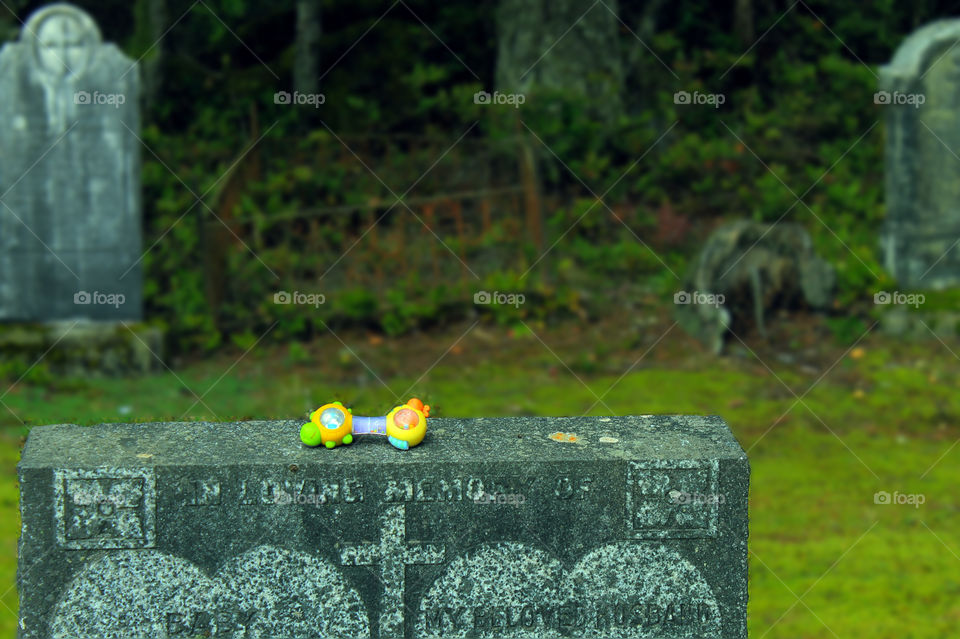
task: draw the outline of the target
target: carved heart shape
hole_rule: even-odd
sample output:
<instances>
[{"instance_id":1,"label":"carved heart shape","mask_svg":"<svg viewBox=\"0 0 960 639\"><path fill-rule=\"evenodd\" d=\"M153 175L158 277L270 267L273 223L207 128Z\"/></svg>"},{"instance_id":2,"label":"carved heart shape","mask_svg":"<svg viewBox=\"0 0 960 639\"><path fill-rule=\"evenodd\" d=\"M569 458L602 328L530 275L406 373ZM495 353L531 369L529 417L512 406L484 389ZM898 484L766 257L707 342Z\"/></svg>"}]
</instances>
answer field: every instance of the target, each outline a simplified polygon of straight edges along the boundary
<instances>
[{"instance_id":1,"label":"carved heart shape","mask_svg":"<svg viewBox=\"0 0 960 639\"><path fill-rule=\"evenodd\" d=\"M248 638L253 639L297 638L370 639L367 612L359 595L344 579L339 569L326 560L296 551L260 546L223 564L215 577L209 577L187 560L163 552L148 550L116 551L84 567L67 587L55 610L50 626L53 639L151 639L174 637Z\"/></svg>"},{"instance_id":2,"label":"carved heart shape","mask_svg":"<svg viewBox=\"0 0 960 639\"><path fill-rule=\"evenodd\" d=\"M589 552L569 571L549 554L519 543L491 543L451 562L421 600L415 634L420 639L449 639L454 637L552 639L562 636L635 639L719 639L721 635L720 616L715 596L694 565L664 545L624 542L606 545Z\"/></svg>"}]
</instances>

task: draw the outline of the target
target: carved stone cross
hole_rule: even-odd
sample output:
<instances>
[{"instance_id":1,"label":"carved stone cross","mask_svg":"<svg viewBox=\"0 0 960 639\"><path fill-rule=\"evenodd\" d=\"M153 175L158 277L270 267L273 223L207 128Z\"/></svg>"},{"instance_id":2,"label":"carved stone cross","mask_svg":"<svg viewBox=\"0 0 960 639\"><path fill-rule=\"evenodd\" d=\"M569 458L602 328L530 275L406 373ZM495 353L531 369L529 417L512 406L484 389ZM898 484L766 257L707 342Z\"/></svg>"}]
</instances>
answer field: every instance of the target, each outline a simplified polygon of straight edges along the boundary
<instances>
[{"instance_id":1,"label":"carved stone cross","mask_svg":"<svg viewBox=\"0 0 960 639\"><path fill-rule=\"evenodd\" d=\"M345 565L380 565L383 590L379 623L380 628L379 637L383 639L403 638L404 634L404 616L405 566L409 564L438 564L444 560L445 545L407 545L405 525L405 505L389 506L381 517L381 538L379 543L365 543L349 546L341 551L341 562Z\"/></svg>"}]
</instances>

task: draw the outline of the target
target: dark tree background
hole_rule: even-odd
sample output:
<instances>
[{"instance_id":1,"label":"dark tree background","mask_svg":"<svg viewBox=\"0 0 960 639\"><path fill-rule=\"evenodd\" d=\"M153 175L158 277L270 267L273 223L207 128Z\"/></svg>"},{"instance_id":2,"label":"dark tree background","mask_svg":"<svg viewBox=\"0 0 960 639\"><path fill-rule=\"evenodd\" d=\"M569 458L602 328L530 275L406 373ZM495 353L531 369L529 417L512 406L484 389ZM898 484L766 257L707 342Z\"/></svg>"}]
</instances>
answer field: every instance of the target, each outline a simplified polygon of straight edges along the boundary
<instances>
[{"instance_id":1,"label":"dark tree background","mask_svg":"<svg viewBox=\"0 0 960 639\"><path fill-rule=\"evenodd\" d=\"M665 296L706 234L725 218L777 219L796 202L788 188L800 194L829 168L829 174L803 197L805 205L829 222L829 233L798 205L785 218L805 225L841 275L838 313L855 319L866 312L857 302L879 287L876 236L882 216L882 128L873 98L876 66L886 62L907 32L954 10L953 2L856 2L733 0L717 2L506 0L471 3L275 0L271 2L159 0L78 2L96 18L106 37L139 61L144 81L144 190L148 312L167 325L175 351L215 348L226 340L243 343L278 321L274 339L309 337L320 323L364 325L393 334L460 318L472 291L500 286L542 300L524 309L490 308L497 318L601 313L612 290L633 287ZM271 303L272 292L300 287L326 291L329 303L308 318ZM43 3L11 1L0 17L0 36L15 38L21 21ZM721 108L691 108L673 103L677 90L724 95ZM282 91L324 95L320 107L276 104L273 95ZM478 91L523 94L522 106L477 104Z\"/></svg>"}]
</instances>

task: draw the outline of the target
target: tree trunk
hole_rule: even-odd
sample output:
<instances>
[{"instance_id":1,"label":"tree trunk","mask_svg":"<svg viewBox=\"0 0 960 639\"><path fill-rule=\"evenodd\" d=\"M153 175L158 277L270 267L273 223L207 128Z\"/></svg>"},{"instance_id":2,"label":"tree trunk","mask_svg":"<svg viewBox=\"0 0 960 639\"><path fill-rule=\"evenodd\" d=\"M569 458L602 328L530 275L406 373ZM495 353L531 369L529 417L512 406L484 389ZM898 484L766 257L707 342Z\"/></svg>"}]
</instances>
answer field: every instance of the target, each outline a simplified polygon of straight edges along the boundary
<instances>
[{"instance_id":1,"label":"tree trunk","mask_svg":"<svg viewBox=\"0 0 960 639\"><path fill-rule=\"evenodd\" d=\"M142 98L146 112L150 111L150 106L156 104L161 94L163 85L164 41L164 35L168 27L167 0L139 0L136 9L138 43L144 50L145 55L141 63L143 83L142 92Z\"/></svg>"},{"instance_id":2,"label":"tree trunk","mask_svg":"<svg viewBox=\"0 0 960 639\"><path fill-rule=\"evenodd\" d=\"M297 15L294 72L294 90L308 94L315 94L319 92L319 74L320 40L322 33L321 11L320 0L297 0Z\"/></svg>"},{"instance_id":3,"label":"tree trunk","mask_svg":"<svg viewBox=\"0 0 960 639\"><path fill-rule=\"evenodd\" d=\"M749 46L753 44L755 40L755 32L754 23L753 4L752 0L736 0L734 8L733 25L734 34L742 46Z\"/></svg>"}]
</instances>

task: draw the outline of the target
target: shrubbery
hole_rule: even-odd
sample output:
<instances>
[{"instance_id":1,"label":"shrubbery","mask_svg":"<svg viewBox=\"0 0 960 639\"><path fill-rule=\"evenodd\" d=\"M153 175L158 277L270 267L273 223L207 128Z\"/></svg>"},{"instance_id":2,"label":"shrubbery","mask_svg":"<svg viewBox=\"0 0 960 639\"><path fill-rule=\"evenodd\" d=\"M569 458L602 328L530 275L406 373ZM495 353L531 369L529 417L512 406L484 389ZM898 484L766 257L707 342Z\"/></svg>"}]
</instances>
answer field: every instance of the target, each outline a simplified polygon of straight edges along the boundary
<instances>
[{"instance_id":1,"label":"shrubbery","mask_svg":"<svg viewBox=\"0 0 960 639\"><path fill-rule=\"evenodd\" d=\"M623 56L626 72L620 119L603 125L590 117L589 97L534 91L520 108L474 104L474 92L493 89L497 29L482 5L459 7L410 2L438 39L402 8L389 13L355 50L349 48L382 13L380 4L365 0L347 4L324 1L324 106L319 109L275 106L272 94L288 88L292 61L291 34L294 3L229 3L223 16L244 45L197 5L167 41L165 91L148 109L144 174L148 314L166 322L176 350L207 350L228 342L249 343L273 326L270 339L305 338L329 327L362 326L394 334L479 313L507 322L532 316L593 313L605 307L605 292L639 281L666 299L703 237L722 220L736 218L798 221L812 232L817 249L839 269L838 311L857 315L860 301L888 285L878 260L877 239L882 216L882 112L873 102L876 64L886 61L907 32L943 11L938 6L904 7L884 2L865 13L860 3L802 3L788 11L755 5L755 34L771 29L752 48L728 35L733 3L677 3L661 7L648 33L640 8L621 2L622 34L609 53ZM525 144L535 156L542 198L542 235L527 221L522 192L431 204L428 197L524 183L517 152ZM477 290L514 291L536 301L517 308L473 305ZM134 53L149 47L102 7L90 9ZM276 291L323 293L326 301L315 309L273 303ZM724 96L720 106L675 104L677 90ZM410 210L393 200L422 178L408 196Z\"/></svg>"}]
</instances>

